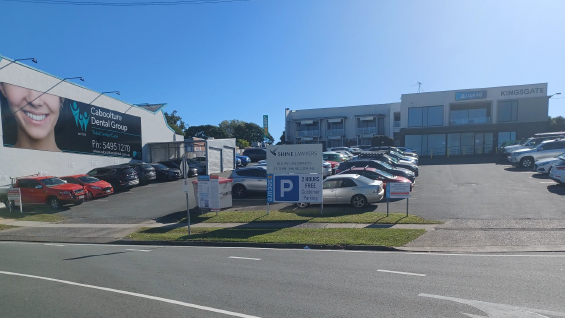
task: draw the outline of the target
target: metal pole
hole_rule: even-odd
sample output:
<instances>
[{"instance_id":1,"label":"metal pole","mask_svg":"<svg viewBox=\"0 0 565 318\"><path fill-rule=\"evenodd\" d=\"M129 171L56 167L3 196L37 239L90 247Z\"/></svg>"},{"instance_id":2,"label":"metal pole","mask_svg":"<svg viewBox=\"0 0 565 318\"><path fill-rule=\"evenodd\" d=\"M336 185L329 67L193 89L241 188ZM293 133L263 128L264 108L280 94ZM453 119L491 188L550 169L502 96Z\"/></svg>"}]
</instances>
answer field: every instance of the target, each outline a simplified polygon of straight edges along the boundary
<instances>
[{"instance_id":1,"label":"metal pole","mask_svg":"<svg viewBox=\"0 0 565 318\"><path fill-rule=\"evenodd\" d=\"M389 217L389 197L387 197L387 217Z\"/></svg>"},{"instance_id":2,"label":"metal pole","mask_svg":"<svg viewBox=\"0 0 565 318\"><path fill-rule=\"evenodd\" d=\"M409 212L409 198L407 198L407 208L406 215L408 218Z\"/></svg>"},{"instance_id":3,"label":"metal pole","mask_svg":"<svg viewBox=\"0 0 565 318\"><path fill-rule=\"evenodd\" d=\"M323 215L323 199L322 197L321 208L321 215Z\"/></svg>"},{"instance_id":4,"label":"metal pole","mask_svg":"<svg viewBox=\"0 0 565 318\"><path fill-rule=\"evenodd\" d=\"M189 195L190 194L186 193L186 197L187 213L188 232L189 237L191 234L191 228L190 224L191 224L190 218L189 205Z\"/></svg>"},{"instance_id":5,"label":"metal pole","mask_svg":"<svg viewBox=\"0 0 565 318\"><path fill-rule=\"evenodd\" d=\"M269 215L270 211L270 205L268 201L267 203L267 215Z\"/></svg>"},{"instance_id":6,"label":"metal pole","mask_svg":"<svg viewBox=\"0 0 565 318\"><path fill-rule=\"evenodd\" d=\"M188 192L184 195L186 195L186 202L187 216L187 220L188 234L190 237L191 233L191 226L189 206L189 196ZM183 157L183 166L185 182L187 182L188 176L188 166L186 158L186 152Z\"/></svg>"}]
</instances>

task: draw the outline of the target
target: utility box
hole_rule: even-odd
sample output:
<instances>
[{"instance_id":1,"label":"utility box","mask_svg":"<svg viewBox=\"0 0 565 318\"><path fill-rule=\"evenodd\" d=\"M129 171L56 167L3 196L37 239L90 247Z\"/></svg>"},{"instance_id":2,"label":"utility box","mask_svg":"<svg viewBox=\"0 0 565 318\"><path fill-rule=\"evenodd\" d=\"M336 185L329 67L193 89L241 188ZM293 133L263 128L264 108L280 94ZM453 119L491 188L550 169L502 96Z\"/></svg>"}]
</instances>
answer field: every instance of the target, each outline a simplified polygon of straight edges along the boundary
<instances>
[{"instance_id":1,"label":"utility box","mask_svg":"<svg viewBox=\"0 0 565 318\"><path fill-rule=\"evenodd\" d=\"M220 177L216 175L209 176L199 176L197 181L193 181L194 193L198 203L198 207L202 210L207 211L219 211L222 209L232 207L232 179L228 178Z\"/></svg>"}]
</instances>

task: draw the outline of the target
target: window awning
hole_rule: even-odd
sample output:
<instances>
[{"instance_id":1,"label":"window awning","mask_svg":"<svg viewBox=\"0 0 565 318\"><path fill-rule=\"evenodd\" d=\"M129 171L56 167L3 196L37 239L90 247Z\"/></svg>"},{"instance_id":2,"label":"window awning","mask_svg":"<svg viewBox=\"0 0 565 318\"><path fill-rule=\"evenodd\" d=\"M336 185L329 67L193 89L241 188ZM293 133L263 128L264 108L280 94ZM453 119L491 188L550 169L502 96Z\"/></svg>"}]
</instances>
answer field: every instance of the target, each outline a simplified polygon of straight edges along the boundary
<instances>
[{"instance_id":1,"label":"window awning","mask_svg":"<svg viewBox=\"0 0 565 318\"><path fill-rule=\"evenodd\" d=\"M374 120L375 117L373 116L370 116L366 117L360 117L360 120L364 121L369 120Z\"/></svg>"},{"instance_id":2,"label":"window awning","mask_svg":"<svg viewBox=\"0 0 565 318\"><path fill-rule=\"evenodd\" d=\"M342 122L343 119L342 118L339 118L335 119L327 119L327 122L332 123L337 123Z\"/></svg>"},{"instance_id":3,"label":"window awning","mask_svg":"<svg viewBox=\"0 0 565 318\"><path fill-rule=\"evenodd\" d=\"M304 120L300 122L300 123L304 125L307 124L313 124L313 120Z\"/></svg>"}]
</instances>

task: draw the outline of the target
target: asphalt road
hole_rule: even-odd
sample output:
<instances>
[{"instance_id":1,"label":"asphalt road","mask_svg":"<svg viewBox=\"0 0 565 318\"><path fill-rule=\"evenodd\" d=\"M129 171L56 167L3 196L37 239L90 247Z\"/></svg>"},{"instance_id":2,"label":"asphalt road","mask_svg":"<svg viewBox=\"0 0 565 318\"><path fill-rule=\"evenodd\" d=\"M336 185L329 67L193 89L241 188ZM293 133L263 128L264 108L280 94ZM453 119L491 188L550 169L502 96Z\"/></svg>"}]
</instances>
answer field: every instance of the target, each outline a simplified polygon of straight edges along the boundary
<instances>
[{"instance_id":1,"label":"asphalt road","mask_svg":"<svg viewBox=\"0 0 565 318\"><path fill-rule=\"evenodd\" d=\"M363 252L229 248L83 245L0 242L0 305L2 317L272 317L544 317L565 317L563 294L565 254L493 255L417 254L394 252Z\"/></svg>"}]
</instances>

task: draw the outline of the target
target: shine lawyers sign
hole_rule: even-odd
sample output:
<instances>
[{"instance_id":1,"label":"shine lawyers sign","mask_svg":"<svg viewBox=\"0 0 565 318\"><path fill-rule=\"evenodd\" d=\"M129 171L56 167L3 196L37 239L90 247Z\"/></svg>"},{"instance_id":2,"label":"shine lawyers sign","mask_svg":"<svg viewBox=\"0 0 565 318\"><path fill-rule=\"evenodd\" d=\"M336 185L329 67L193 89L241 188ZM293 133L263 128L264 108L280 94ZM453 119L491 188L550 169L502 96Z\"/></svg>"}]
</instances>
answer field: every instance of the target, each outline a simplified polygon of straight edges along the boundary
<instances>
[{"instance_id":1,"label":"shine lawyers sign","mask_svg":"<svg viewBox=\"0 0 565 318\"><path fill-rule=\"evenodd\" d=\"M267 170L268 174L309 174L311 173L322 174L322 144L302 144L300 145L276 145L267 147Z\"/></svg>"}]
</instances>

